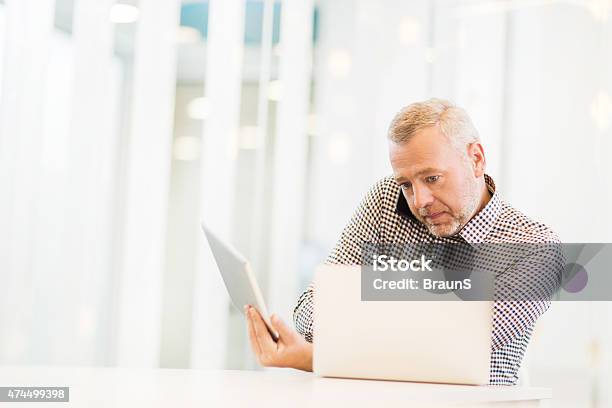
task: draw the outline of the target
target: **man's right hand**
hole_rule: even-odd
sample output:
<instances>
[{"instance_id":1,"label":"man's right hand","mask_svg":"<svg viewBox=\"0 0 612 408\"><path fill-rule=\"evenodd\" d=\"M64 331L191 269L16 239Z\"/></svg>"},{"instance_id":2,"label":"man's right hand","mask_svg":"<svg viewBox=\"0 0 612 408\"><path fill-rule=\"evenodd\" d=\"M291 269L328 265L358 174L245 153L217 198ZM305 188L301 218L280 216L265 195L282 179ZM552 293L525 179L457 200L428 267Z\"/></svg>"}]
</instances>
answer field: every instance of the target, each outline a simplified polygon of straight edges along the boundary
<instances>
[{"instance_id":1,"label":"man's right hand","mask_svg":"<svg viewBox=\"0 0 612 408\"><path fill-rule=\"evenodd\" d=\"M279 338L277 342L274 341L258 311L250 305L245 306L250 343L252 349L255 354L260 365L270 367L288 367L298 369L305 371L312 371L312 344L306 341L294 330L286 325L275 315L271 315L271 323L274 330L279 333Z\"/></svg>"}]
</instances>

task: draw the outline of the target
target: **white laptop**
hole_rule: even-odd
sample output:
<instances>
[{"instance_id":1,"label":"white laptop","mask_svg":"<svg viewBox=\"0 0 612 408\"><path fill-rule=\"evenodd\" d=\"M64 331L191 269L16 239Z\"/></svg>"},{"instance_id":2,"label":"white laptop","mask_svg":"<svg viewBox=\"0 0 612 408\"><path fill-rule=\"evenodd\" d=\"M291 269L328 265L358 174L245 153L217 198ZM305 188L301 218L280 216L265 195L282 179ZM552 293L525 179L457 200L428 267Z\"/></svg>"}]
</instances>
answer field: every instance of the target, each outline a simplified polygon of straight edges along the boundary
<instances>
[{"instance_id":1,"label":"white laptop","mask_svg":"<svg viewBox=\"0 0 612 408\"><path fill-rule=\"evenodd\" d=\"M313 367L316 374L327 377L335 377L481 385L489 384L492 316L492 302L485 301L361 301L361 270L360 266L335 265L320 265L315 272L314 317L314 336Z\"/></svg>"}]
</instances>

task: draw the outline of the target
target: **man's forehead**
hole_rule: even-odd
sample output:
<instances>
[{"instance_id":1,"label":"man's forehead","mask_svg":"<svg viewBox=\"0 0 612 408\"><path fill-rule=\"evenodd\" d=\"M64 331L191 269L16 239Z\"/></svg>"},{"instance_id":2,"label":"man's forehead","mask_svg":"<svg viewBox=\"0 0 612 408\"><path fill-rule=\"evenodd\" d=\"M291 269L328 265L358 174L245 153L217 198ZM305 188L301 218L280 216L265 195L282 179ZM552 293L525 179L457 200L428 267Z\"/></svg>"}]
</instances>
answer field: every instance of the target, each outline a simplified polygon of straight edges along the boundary
<instances>
[{"instance_id":1,"label":"man's forehead","mask_svg":"<svg viewBox=\"0 0 612 408\"><path fill-rule=\"evenodd\" d=\"M452 160L452 150L446 141L442 141L430 135L425 135L421 133L411 140L404 143L397 143L391 142L389 151L391 164L395 175L396 180L400 181L406 179L410 179L428 173L442 172L446 169Z\"/></svg>"}]
</instances>

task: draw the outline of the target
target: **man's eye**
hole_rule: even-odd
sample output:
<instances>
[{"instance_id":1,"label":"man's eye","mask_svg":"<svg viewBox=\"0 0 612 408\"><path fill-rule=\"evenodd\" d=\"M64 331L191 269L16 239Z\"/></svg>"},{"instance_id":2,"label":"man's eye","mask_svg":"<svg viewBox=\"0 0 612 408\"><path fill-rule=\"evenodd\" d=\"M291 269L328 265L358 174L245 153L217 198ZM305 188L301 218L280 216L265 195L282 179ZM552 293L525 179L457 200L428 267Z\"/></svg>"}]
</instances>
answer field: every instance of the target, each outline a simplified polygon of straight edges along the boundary
<instances>
[{"instance_id":1,"label":"man's eye","mask_svg":"<svg viewBox=\"0 0 612 408\"><path fill-rule=\"evenodd\" d=\"M426 177L426 182L429 183L433 183L437 181L441 177L436 175L437 176L430 176Z\"/></svg>"},{"instance_id":2,"label":"man's eye","mask_svg":"<svg viewBox=\"0 0 612 408\"><path fill-rule=\"evenodd\" d=\"M403 183L401 186L401 188L407 191L409 191L410 190L412 186L411 183Z\"/></svg>"}]
</instances>

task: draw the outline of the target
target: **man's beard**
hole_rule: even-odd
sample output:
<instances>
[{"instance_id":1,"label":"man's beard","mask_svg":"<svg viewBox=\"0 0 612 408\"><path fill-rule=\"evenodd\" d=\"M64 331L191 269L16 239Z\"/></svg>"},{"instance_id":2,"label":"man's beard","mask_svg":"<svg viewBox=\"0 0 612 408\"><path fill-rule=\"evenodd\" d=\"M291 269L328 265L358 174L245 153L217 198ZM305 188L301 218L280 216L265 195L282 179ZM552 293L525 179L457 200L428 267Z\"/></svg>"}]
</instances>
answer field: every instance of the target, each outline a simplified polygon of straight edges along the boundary
<instances>
[{"instance_id":1,"label":"man's beard","mask_svg":"<svg viewBox=\"0 0 612 408\"><path fill-rule=\"evenodd\" d=\"M449 237L456 234L466 225L476 212L480 202L480 198L478 188L478 184L474 182L469 184L465 190L461 201L466 203L461 209L458 215L451 214L452 220L446 223L435 225L426 221L424 217L422 221L431 234L437 237Z\"/></svg>"}]
</instances>

